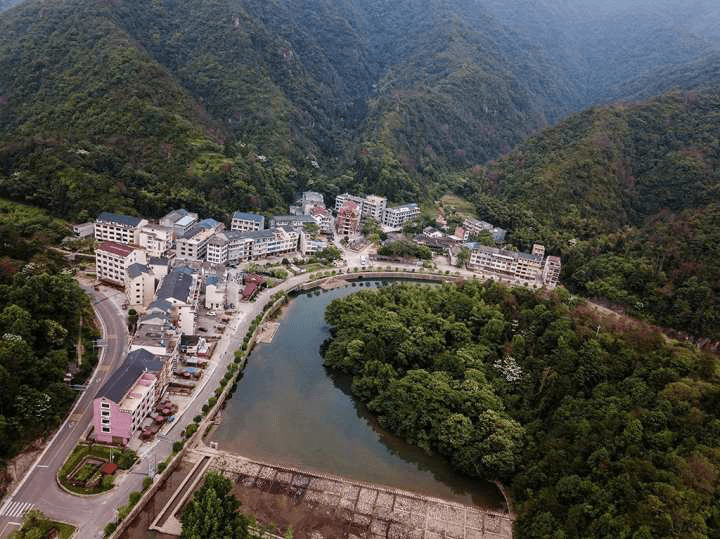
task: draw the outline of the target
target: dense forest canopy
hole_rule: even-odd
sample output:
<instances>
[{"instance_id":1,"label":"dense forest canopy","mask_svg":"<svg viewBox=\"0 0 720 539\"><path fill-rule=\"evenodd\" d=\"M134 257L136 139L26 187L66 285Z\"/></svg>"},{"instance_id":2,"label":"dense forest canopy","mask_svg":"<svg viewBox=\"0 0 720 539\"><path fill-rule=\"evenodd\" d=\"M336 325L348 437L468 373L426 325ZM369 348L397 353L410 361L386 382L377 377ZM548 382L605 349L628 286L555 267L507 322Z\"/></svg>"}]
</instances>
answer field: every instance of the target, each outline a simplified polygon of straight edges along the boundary
<instances>
[{"instance_id":1,"label":"dense forest canopy","mask_svg":"<svg viewBox=\"0 0 720 539\"><path fill-rule=\"evenodd\" d=\"M94 325L94 315L88 298L71 275L63 271L63 262L46 250L48 245L59 240L67 230L66 226L39 210L0 200L0 230L3 239L0 257L0 389L0 471L5 467L5 462L34 438L45 434L61 423L76 395L64 381L65 375L71 368L77 380L83 380L91 371L96 360L96 354L89 342L98 335ZM77 369L77 347L80 343L85 349L83 367ZM0 495L4 489L4 478L0 477Z\"/></svg>"},{"instance_id":2,"label":"dense forest canopy","mask_svg":"<svg viewBox=\"0 0 720 539\"><path fill-rule=\"evenodd\" d=\"M464 171L506 152L527 135L587 105L643 93L639 88L652 88L659 93L675 85L718 83L711 59L720 38L711 23L719 18L711 2L623 3L623 10L602 2L461 0L419 1L349 0L342 2L216 0L209 2L64 0L50 3L28 0L0 14L0 194L50 209L56 215L84 219L106 209L156 216L177 205L222 217L237 209L274 211L282 209L299 191L310 186L331 196L348 189L385 195L398 202L434 197L458 183Z\"/></svg>"},{"instance_id":3,"label":"dense forest canopy","mask_svg":"<svg viewBox=\"0 0 720 539\"><path fill-rule=\"evenodd\" d=\"M667 340L658 332L639 324L626 325L599 317L560 289L546 299L524 289L508 289L495 284L474 282L438 286L396 285L373 291L363 291L332 302L325 313L333 335L323 348L327 367L352 375L352 391L376 415L382 425L424 449L444 455L457 468L468 475L501 480L510 488L518 519L515 531L520 538L625 537L717 537L720 529L720 361L689 346Z\"/></svg>"},{"instance_id":4,"label":"dense forest canopy","mask_svg":"<svg viewBox=\"0 0 720 539\"><path fill-rule=\"evenodd\" d=\"M480 217L510 230L510 241L527 250L536 240L563 257L563 281L585 296L604 298L629 310L632 314L699 336L720 340L720 283L716 258L720 237L717 202L720 191L720 93L716 90L674 92L642 102L592 108L573 116L527 140L506 156L472 172L461 191L475 202Z\"/></svg>"}]
</instances>

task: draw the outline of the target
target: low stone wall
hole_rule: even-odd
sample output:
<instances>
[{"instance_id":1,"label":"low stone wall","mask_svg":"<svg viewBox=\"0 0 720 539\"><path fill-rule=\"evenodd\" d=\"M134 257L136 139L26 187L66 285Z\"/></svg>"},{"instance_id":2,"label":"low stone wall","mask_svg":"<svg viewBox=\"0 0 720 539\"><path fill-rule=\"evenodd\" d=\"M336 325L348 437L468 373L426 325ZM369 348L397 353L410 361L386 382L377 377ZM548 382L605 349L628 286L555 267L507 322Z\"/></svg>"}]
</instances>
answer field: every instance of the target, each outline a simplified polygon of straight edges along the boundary
<instances>
[{"instance_id":1,"label":"low stone wall","mask_svg":"<svg viewBox=\"0 0 720 539\"><path fill-rule=\"evenodd\" d=\"M372 539L378 538L459 539L508 539L512 538L513 515L461 504L398 489L343 478L329 474L310 472L291 467L270 464L248 459L231 453L218 451L210 466L234 480L238 487L261 495L283 496L287 501L279 506L293 505L296 509L311 512L322 506L322 513L345 523L345 529L351 529L354 536Z\"/></svg>"}]
</instances>

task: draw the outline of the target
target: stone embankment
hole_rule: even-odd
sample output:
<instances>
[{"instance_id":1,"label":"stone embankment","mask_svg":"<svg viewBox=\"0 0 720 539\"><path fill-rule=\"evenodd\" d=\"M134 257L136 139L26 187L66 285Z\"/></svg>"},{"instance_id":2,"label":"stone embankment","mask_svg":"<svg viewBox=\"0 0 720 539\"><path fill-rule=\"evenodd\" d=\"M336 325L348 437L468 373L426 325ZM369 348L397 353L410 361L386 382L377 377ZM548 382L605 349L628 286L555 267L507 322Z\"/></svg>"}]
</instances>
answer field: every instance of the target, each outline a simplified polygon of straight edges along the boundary
<instances>
[{"instance_id":1,"label":"stone embankment","mask_svg":"<svg viewBox=\"0 0 720 539\"><path fill-rule=\"evenodd\" d=\"M290 511L320 512L335 521L333 537L384 539L506 539L512 537L513 516L509 514L451 502L410 492L298 469L255 461L226 452L216 451L209 465L234 480L237 489L252 497L270 495L284 498L280 506L291 507ZM316 529L312 534L313 538L321 539L332 535L324 535ZM207 456L208 450L202 448L202 454Z\"/></svg>"}]
</instances>

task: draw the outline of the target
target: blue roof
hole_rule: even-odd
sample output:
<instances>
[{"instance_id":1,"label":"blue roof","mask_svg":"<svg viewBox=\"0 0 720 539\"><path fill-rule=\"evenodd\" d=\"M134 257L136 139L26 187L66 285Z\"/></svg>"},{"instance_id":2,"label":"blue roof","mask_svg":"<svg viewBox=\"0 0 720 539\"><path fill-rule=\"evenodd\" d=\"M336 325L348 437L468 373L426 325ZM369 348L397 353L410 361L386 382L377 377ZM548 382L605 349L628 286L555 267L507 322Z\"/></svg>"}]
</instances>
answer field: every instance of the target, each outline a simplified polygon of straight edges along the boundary
<instances>
[{"instance_id":1,"label":"blue roof","mask_svg":"<svg viewBox=\"0 0 720 539\"><path fill-rule=\"evenodd\" d=\"M221 223L211 218L207 218L199 222L198 225L199 227L208 229L213 228L214 228L220 224Z\"/></svg>"},{"instance_id":2,"label":"blue roof","mask_svg":"<svg viewBox=\"0 0 720 539\"><path fill-rule=\"evenodd\" d=\"M136 227L143 219L126 215L103 212L98 215L97 221L110 222L127 226Z\"/></svg>"},{"instance_id":3,"label":"blue roof","mask_svg":"<svg viewBox=\"0 0 720 539\"><path fill-rule=\"evenodd\" d=\"M104 397L118 404L137 380L144 372L151 372L155 373L161 371L164 365L164 361L148 351L144 349L139 349L129 353L124 361L97 393L96 398Z\"/></svg>"},{"instance_id":4,"label":"blue roof","mask_svg":"<svg viewBox=\"0 0 720 539\"><path fill-rule=\"evenodd\" d=\"M259 222L261 223L264 222L264 216L252 213L236 211L233 215L233 219L245 220Z\"/></svg>"}]
</instances>

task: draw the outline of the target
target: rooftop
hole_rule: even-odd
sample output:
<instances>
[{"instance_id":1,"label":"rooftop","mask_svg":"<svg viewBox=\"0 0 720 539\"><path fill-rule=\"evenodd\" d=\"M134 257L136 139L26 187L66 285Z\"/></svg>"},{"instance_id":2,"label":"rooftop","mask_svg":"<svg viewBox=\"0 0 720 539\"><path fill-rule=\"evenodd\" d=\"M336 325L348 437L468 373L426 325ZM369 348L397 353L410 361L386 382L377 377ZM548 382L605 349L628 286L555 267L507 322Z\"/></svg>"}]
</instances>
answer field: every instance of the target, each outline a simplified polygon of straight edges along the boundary
<instances>
[{"instance_id":1,"label":"rooftop","mask_svg":"<svg viewBox=\"0 0 720 539\"><path fill-rule=\"evenodd\" d=\"M233 219L245 220L259 222L264 222L264 216L252 213L238 211L233 214Z\"/></svg>"},{"instance_id":2,"label":"rooftop","mask_svg":"<svg viewBox=\"0 0 720 539\"><path fill-rule=\"evenodd\" d=\"M156 296L157 300L165 300L172 298L183 303L187 301L191 290L193 279L191 275L177 267L165 277L156 292Z\"/></svg>"},{"instance_id":3,"label":"rooftop","mask_svg":"<svg viewBox=\"0 0 720 539\"><path fill-rule=\"evenodd\" d=\"M125 397L120 404L121 410L130 412L134 412L149 392L153 390L153 385L156 379L155 375L150 373L142 373Z\"/></svg>"},{"instance_id":4,"label":"rooftop","mask_svg":"<svg viewBox=\"0 0 720 539\"><path fill-rule=\"evenodd\" d=\"M138 277L144 273L152 273L151 269L146 265L138 263L135 263L130 265L127 269L127 274L128 272L129 277L133 279Z\"/></svg>"},{"instance_id":5,"label":"rooftop","mask_svg":"<svg viewBox=\"0 0 720 539\"><path fill-rule=\"evenodd\" d=\"M150 257L149 260L149 265L166 266L170 265L169 264L169 260L167 258L157 257Z\"/></svg>"},{"instance_id":6,"label":"rooftop","mask_svg":"<svg viewBox=\"0 0 720 539\"><path fill-rule=\"evenodd\" d=\"M192 225L195 221L196 219L191 215L185 215L175 221L175 226L182 227L186 227Z\"/></svg>"},{"instance_id":7,"label":"rooftop","mask_svg":"<svg viewBox=\"0 0 720 539\"><path fill-rule=\"evenodd\" d=\"M102 212L97 216L97 221L104 222L108 222L118 224L125 226L135 227L141 223L142 219L140 218L121 214L117 214L106 212Z\"/></svg>"},{"instance_id":8,"label":"rooftop","mask_svg":"<svg viewBox=\"0 0 720 539\"><path fill-rule=\"evenodd\" d=\"M119 403L141 375L145 372L158 372L162 370L164 361L144 349L140 349L129 353L125 360L98 392L96 398L105 398L115 403Z\"/></svg>"},{"instance_id":9,"label":"rooftop","mask_svg":"<svg viewBox=\"0 0 720 539\"><path fill-rule=\"evenodd\" d=\"M135 249L134 247L127 245L106 241L100 244L95 250L100 251L108 252L119 256L126 257L130 255Z\"/></svg>"}]
</instances>

